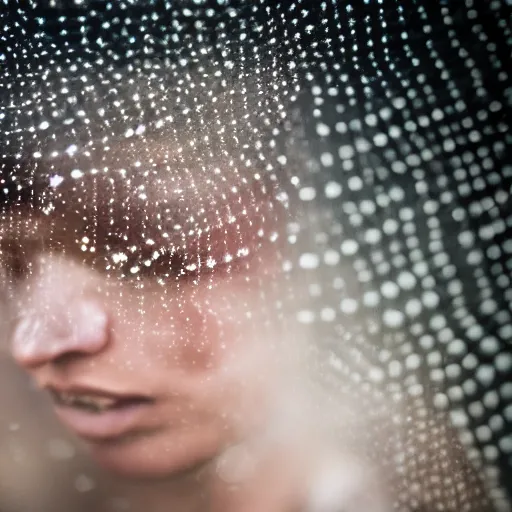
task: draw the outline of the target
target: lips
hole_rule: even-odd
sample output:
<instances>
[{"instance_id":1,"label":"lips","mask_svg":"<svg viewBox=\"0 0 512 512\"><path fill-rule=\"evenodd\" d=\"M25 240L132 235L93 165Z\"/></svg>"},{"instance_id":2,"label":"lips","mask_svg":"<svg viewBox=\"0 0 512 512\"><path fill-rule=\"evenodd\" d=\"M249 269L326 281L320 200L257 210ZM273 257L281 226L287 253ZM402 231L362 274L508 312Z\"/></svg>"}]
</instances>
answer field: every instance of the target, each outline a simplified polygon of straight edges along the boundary
<instances>
[{"instance_id":1,"label":"lips","mask_svg":"<svg viewBox=\"0 0 512 512\"><path fill-rule=\"evenodd\" d=\"M56 404L60 406L81 408L93 412L100 413L109 410L139 404L146 403L150 401L148 397L135 395L122 395L122 396L90 391L64 391L51 388L50 392Z\"/></svg>"},{"instance_id":2,"label":"lips","mask_svg":"<svg viewBox=\"0 0 512 512\"><path fill-rule=\"evenodd\" d=\"M116 394L102 390L87 388L58 388L52 387L48 389L54 401L56 414L62 422L79 436L89 441L114 439L124 436L142 428L148 415L148 409L154 405L155 401L148 396L132 394Z\"/></svg>"},{"instance_id":3,"label":"lips","mask_svg":"<svg viewBox=\"0 0 512 512\"><path fill-rule=\"evenodd\" d=\"M115 399L104 397L95 397L88 395L78 395L67 393L62 393L54 392L53 396L56 403L62 406L67 406L83 408L93 412L102 412L115 407L119 404Z\"/></svg>"}]
</instances>

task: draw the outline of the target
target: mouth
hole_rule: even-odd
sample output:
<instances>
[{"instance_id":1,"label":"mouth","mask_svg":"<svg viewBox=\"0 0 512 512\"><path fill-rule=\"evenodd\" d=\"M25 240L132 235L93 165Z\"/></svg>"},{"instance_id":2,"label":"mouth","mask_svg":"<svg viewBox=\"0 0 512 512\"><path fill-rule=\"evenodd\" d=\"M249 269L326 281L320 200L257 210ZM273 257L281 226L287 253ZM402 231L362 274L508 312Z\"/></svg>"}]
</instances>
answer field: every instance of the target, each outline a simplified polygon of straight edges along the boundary
<instances>
[{"instance_id":1,"label":"mouth","mask_svg":"<svg viewBox=\"0 0 512 512\"><path fill-rule=\"evenodd\" d=\"M112 410L152 402L149 398L142 396L117 396L102 394L92 394L85 392L74 392L60 391L53 389L50 392L56 405L62 407L71 407L83 410L92 413L98 414Z\"/></svg>"},{"instance_id":2,"label":"mouth","mask_svg":"<svg viewBox=\"0 0 512 512\"><path fill-rule=\"evenodd\" d=\"M51 388L49 391L55 405L56 414L63 423L81 437L87 440L100 441L119 438L141 428L147 420L147 409L156 403L153 399L142 395L117 395L102 391L73 389L65 390Z\"/></svg>"}]
</instances>

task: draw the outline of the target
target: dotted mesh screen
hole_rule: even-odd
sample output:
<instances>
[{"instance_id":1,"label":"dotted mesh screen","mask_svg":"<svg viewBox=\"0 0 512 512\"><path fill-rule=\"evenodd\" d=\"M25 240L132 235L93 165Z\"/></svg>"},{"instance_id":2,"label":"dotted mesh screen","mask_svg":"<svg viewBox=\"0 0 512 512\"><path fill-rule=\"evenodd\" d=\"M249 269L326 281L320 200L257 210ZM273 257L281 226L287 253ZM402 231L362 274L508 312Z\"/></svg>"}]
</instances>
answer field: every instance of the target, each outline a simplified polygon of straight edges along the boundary
<instances>
[{"instance_id":1,"label":"dotted mesh screen","mask_svg":"<svg viewBox=\"0 0 512 512\"><path fill-rule=\"evenodd\" d=\"M29 238L12 207L25 206L32 214L67 222L50 228L46 244L71 252L104 273L124 279L154 278L162 287L191 278L198 287L216 272L229 273L258 261L261 248L279 246L281 267L288 284L268 312L292 321L314 336L329 385L342 375L351 394L366 402L376 421L367 434L369 451L384 422L377 392L380 388L409 403L402 418L388 418L393 442L374 449L399 476L398 510L508 510L512 472L512 318L511 97L511 7L506 2L369 0L351 1L133 1L18 2L3 0L0 11L0 167L2 174L2 222L17 236ZM451 442L447 441L439 417L447 417L457 433ZM61 228L76 235L73 247L63 247ZM443 462L457 451L452 466ZM290 217L284 228L277 220Z\"/></svg>"}]
</instances>

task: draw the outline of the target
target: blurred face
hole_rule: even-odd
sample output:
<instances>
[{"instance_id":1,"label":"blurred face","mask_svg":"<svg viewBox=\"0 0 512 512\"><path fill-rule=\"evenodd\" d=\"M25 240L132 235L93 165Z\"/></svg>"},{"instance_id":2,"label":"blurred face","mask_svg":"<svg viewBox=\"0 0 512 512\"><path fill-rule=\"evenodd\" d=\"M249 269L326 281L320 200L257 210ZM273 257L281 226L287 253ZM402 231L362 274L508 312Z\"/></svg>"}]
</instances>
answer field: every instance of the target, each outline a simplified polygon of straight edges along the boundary
<instances>
[{"instance_id":1,"label":"blurred face","mask_svg":"<svg viewBox=\"0 0 512 512\"><path fill-rule=\"evenodd\" d=\"M176 243L169 242L170 250L156 250L158 232L144 238L149 249L142 255L114 248L115 240L97 237L110 229L98 215L92 235L60 215L50 219L19 213L14 233L2 249L3 264L10 274L10 294L13 319L12 352L15 359L52 398L58 418L89 445L93 456L106 468L134 476L164 476L180 473L205 463L261 425L270 406L269 397L278 377L276 345L269 341L279 338L276 322L267 322L266 311L272 311L278 264L276 244L261 244L260 213L249 208L244 221L232 223L237 229L210 230L207 237L193 236ZM132 225L142 221L132 213Z\"/></svg>"}]
</instances>

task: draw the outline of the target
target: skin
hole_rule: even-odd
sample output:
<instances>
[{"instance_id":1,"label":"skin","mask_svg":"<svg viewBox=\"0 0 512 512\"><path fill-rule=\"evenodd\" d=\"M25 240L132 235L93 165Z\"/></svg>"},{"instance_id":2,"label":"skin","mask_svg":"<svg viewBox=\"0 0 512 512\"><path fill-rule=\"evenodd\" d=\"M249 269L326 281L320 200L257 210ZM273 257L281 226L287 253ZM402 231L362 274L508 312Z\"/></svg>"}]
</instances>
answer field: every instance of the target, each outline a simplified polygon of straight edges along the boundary
<instances>
[{"instance_id":1,"label":"skin","mask_svg":"<svg viewBox=\"0 0 512 512\"><path fill-rule=\"evenodd\" d=\"M235 274L214 273L201 285L189 280L177 289L158 285L151 279L125 280L99 272L68 252L14 247L24 253L30 252L29 271L11 279L11 314L16 320L12 334L12 356L42 390L74 386L89 387L127 395L143 393L154 401L146 416L126 434L113 438L90 437L78 434L87 445L94 460L109 471L124 477L166 482L158 493L181 510L283 511L299 509L308 500L307 491L313 484L314 472L332 452L331 448L310 425L295 423L281 405L302 397L295 413L300 415L302 406L307 407L307 392L300 387L301 366L300 335L288 332L294 349L283 340L282 323L269 321L261 304L261 289L271 305L279 286L275 286L279 273L278 251L262 249L256 262ZM26 216L21 223L30 232L42 232L41 220ZM273 435L274 425L284 422L287 432L297 432L293 437ZM388 509L383 497L384 508L367 509L378 511ZM254 312L248 319L246 311Z\"/></svg>"},{"instance_id":2,"label":"skin","mask_svg":"<svg viewBox=\"0 0 512 512\"><path fill-rule=\"evenodd\" d=\"M103 438L74 432L87 445L95 462L118 476L151 482L151 499L142 499L144 507L153 500L182 511L257 512L334 511L338 508L348 511L387 512L392 510L396 480L385 453L374 453L389 446L394 433L389 420L402 406L380 400L373 391L364 399L364 392L336 391L319 391L310 380L311 355L307 330L297 330L287 313L277 308L290 286L282 270L281 254L287 239L262 242L257 232L282 232L286 218L271 209L256 187L238 187L229 201L215 202L221 193L230 194L230 182L218 186L197 180L199 202L180 203L181 212L204 210L209 226L216 226L216 217L233 213L239 220L185 242L187 253L202 254L207 250L219 262L225 251L235 254L241 244L249 250L247 256L202 274L192 272L177 279L173 273L161 280L162 272L170 262L167 252L157 260L157 268L130 274L131 261L124 267L111 265L110 253L124 250L133 242L118 238L126 232L137 246L143 246L146 224L159 213L147 210L132 192L141 184L136 181L128 187L125 178L98 186L93 176L84 188L70 187L48 217L24 209L15 210L0 229L3 268L8 274L13 357L41 389L80 387L100 389L114 394L147 396L152 403L128 432ZM150 204L171 204L172 196L159 184L144 190ZM366 434L379 424L379 437L371 440L372 459L365 454ZM174 243L149 229L157 247ZM151 148L160 160L169 157L158 146ZM221 205L240 200L231 212ZM114 212L108 200L116 197ZM369 414L380 409L382 418ZM214 212L207 211L210 204L217 206ZM114 218L118 231L108 223Z\"/></svg>"}]
</instances>

